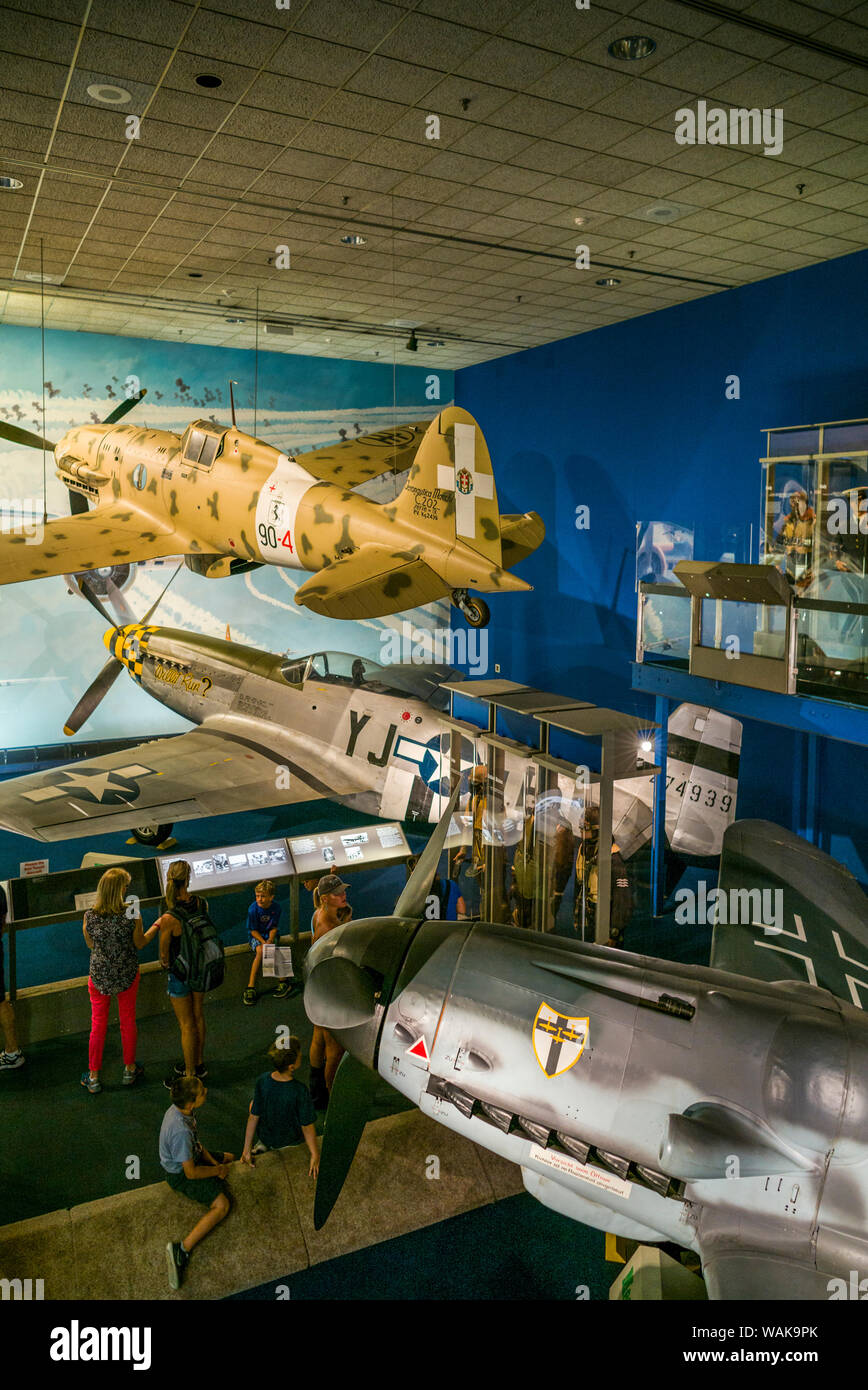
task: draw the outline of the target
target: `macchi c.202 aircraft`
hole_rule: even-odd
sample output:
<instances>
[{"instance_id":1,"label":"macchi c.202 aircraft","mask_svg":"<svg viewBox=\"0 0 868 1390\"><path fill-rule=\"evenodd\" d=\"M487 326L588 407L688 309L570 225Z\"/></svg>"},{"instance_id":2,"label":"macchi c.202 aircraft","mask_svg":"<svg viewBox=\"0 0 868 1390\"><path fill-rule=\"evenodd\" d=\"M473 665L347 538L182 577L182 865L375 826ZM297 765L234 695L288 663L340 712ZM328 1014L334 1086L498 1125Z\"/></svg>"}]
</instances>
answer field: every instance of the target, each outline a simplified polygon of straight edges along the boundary
<instances>
[{"instance_id":1,"label":"macchi c.202 aircraft","mask_svg":"<svg viewBox=\"0 0 868 1390\"><path fill-rule=\"evenodd\" d=\"M0 422L0 437L55 452L57 475L69 490L74 516L46 522L42 546L27 545L23 536L0 535L0 585L179 554L194 571L215 579L265 564L313 573L296 591L295 602L323 616L370 620L450 597L472 627L488 623L488 605L468 592L499 593L532 587L509 570L542 543L545 525L535 512L501 516L486 439L473 417L459 407L444 408L432 422L407 425L310 451L300 460L237 429L198 419L181 435L117 422L135 400L118 407L105 423L74 427L55 445L20 428ZM391 502L377 503L356 490L387 472L410 471L403 489Z\"/></svg>"},{"instance_id":2,"label":"macchi c.202 aircraft","mask_svg":"<svg viewBox=\"0 0 868 1390\"><path fill-rule=\"evenodd\" d=\"M450 820L450 805L389 918L355 921L333 929L312 946L305 967L305 1006L310 1022L328 1029L346 1049L331 1090L314 1208L315 1226L321 1228L337 1199L362 1134L380 1076L436 1121L520 1166L526 1189L544 1205L587 1225L643 1243L670 1241L699 1254L711 1299L839 1299L868 1275L868 1028L862 1004L868 995L868 901L849 871L800 838L767 822L739 821L725 833L719 885L729 904L714 929L710 968L681 964L498 924L425 921L425 901ZM767 893L782 894L782 920L772 927L761 908ZM731 910L737 893L747 910Z\"/></svg>"},{"instance_id":3,"label":"macchi c.202 aircraft","mask_svg":"<svg viewBox=\"0 0 868 1390\"><path fill-rule=\"evenodd\" d=\"M149 624L156 603L142 621L109 626L103 640L111 655L70 716L64 732L76 734L124 670L153 698L198 726L185 733L0 782L0 827L47 842L131 828L143 843L162 843L174 822L326 798L385 819L436 821L442 812L447 760L441 753L441 716L449 701L439 682L459 674L437 665L381 665L347 653L323 652L303 658L272 654L229 641ZM676 854L719 854L723 831L735 816L740 724L704 707L681 705L671 715L666 837ZM615 832L624 857L630 857L651 835L651 778L615 783ZM489 832L505 844L520 838L525 763L505 777L502 821ZM580 816L585 788L563 777L559 795L564 819ZM474 761L473 745L466 739L460 753L465 775ZM108 624L113 622L92 592L85 595Z\"/></svg>"}]
</instances>

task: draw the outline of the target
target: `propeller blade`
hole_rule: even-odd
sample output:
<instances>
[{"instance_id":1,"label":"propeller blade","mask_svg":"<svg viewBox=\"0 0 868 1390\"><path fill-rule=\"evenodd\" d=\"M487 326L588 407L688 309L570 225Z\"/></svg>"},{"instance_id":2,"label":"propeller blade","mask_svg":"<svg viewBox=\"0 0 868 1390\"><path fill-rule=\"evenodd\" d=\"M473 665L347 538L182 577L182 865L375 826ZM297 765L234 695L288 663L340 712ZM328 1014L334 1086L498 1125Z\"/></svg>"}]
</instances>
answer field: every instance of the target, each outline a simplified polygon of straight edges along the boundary
<instances>
[{"instance_id":1,"label":"propeller blade","mask_svg":"<svg viewBox=\"0 0 868 1390\"><path fill-rule=\"evenodd\" d=\"M123 400L119 403L105 419L102 423L111 424L117 423L121 419L142 400L147 393L146 388L142 388L138 394Z\"/></svg>"},{"instance_id":2,"label":"propeller blade","mask_svg":"<svg viewBox=\"0 0 868 1390\"><path fill-rule=\"evenodd\" d=\"M73 516L81 515L89 511L88 499L82 494L67 488L70 507L70 514Z\"/></svg>"},{"instance_id":3,"label":"propeller blade","mask_svg":"<svg viewBox=\"0 0 868 1390\"><path fill-rule=\"evenodd\" d=\"M450 828L451 820L457 804L460 788L460 782L453 791L447 806L398 899L394 911L394 917L424 918L426 902Z\"/></svg>"},{"instance_id":4,"label":"propeller blade","mask_svg":"<svg viewBox=\"0 0 868 1390\"><path fill-rule=\"evenodd\" d=\"M39 435L4 422L0 422L0 438L5 438L11 442L20 444L40 450L45 449L53 453L56 445Z\"/></svg>"},{"instance_id":5,"label":"propeller blade","mask_svg":"<svg viewBox=\"0 0 868 1390\"><path fill-rule=\"evenodd\" d=\"M68 736L74 735L94 712L117 678L124 669L123 664L112 655L77 704L64 727L64 733Z\"/></svg>"},{"instance_id":6,"label":"propeller blade","mask_svg":"<svg viewBox=\"0 0 868 1390\"><path fill-rule=\"evenodd\" d=\"M142 626L147 625L178 573L182 567L180 564L173 573L155 602L151 606L147 612L141 620Z\"/></svg>"},{"instance_id":7,"label":"propeller blade","mask_svg":"<svg viewBox=\"0 0 868 1390\"><path fill-rule=\"evenodd\" d=\"M94 591L86 573L73 576L74 581L82 595L97 612L106 624L111 627L118 626L109 615Z\"/></svg>"},{"instance_id":8,"label":"propeller blade","mask_svg":"<svg viewBox=\"0 0 868 1390\"><path fill-rule=\"evenodd\" d=\"M107 596L115 611L118 616L118 626L124 626L134 625L137 621L134 613L121 591L110 578L106 578L106 584Z\"/></svg>"},{"instance_id":9,"label":"propeller blade","mask_svg":"<svg viewBox=\"0 0 868 1390\"><path fill-rule=\"evenodd\" d=\"M366 1124L372 1113L373 1100L380 1078L349 1053L345 1053L338 1067L330 1095L323 1136L322 1149L314 1203L314 1228L320 1230L328 1218L341 1192Z\"/></svg>"}]
</instances>

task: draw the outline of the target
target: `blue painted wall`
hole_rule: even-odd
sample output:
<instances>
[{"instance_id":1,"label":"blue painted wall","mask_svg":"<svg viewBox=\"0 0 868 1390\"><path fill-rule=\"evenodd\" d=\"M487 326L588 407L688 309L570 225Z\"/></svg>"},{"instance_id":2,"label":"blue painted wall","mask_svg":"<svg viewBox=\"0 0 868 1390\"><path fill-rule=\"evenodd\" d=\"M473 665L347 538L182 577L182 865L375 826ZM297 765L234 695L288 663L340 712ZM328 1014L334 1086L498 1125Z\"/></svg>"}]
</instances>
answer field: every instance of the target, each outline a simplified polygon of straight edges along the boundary
<instances>
[{"instance_id":1,"label":"blue painted wall","mask_svg":"<svg viewBox=\"0 0 868 1390\"><path fill-rule=\"evenodd\" d=\"M502 511L539 510L547 525L547 541L520 569L536 589L532 596L507 596L492 604L492 649L504 675L643 714L651 712L647 699L631 691L629 665L635 649L635 526L638 521L667 520L695 528L695 557L716 558L727 549L746 560L752 522L754 558L760 522L762 427L868 417L868 342L861 323L868 296L868 251L722 293L458 372L455 384L456 403L476 415L490 445ZM858 789L868 784L868 749L823 741L820 843L868 883L868 801ZM745 723L739 816L765 816L797 830L803 826L793 792L794 763L802 756L802 738L766 725ZM576 507L590 506L590 529L576 530ZM726 377L740 378L740 400L725 399Z\"/></svg>"}]
</instances>

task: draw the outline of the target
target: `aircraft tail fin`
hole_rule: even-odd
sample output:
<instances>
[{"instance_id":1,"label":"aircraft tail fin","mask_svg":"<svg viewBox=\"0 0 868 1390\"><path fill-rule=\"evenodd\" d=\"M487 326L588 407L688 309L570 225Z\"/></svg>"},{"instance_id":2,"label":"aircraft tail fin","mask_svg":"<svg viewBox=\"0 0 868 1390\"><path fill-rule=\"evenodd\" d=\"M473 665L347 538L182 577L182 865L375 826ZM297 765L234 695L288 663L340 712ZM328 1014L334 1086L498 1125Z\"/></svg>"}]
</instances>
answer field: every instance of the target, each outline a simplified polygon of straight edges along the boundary
<instances>
[{"instance_id":1,"label":"aircraft tail fin","mask_svg":"<svg viewBox=\"0 0 868 1390\"><path fill-rule=\"evenodd\" d=\"M735 820L742 730L741 722L709 707L683 703L671 713L668 723L668 751L666 804L666 837L673 852L685 856L719 856L725 830ZM650 838L653 800L653 781L637 778L615 788L616 840L626 858Z\"/></svg>"},{"instance_id":2,"label":"aircraft tail fin","mask_svg":"<svg viewBox=\"0 0 868 1390\"><path fill-rule=\"evenodd\" d=\"M451 406L441 411L428 428L415 456L407 482L393 505L399 519L416 527L422 540L433 538L456 540L471 548L494 569L502 568L501 522L495 482L489 453L481 427L467 411Z\"/></svg>"}]
</instances>

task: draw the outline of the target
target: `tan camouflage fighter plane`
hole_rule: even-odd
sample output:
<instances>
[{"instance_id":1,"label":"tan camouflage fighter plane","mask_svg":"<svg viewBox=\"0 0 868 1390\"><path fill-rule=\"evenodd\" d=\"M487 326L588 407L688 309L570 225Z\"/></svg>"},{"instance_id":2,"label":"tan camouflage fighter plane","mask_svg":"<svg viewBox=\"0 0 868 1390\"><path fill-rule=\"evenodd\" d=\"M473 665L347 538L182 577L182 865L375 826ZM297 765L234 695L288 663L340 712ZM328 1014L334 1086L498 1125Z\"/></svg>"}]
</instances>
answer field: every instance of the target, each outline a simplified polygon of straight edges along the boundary
<instances>
[{"instance_id":1,"label":"tan camouflage fighter plane","mask_svg":"<svg viewBox=\"0 0 868 1390\"><path fill-rule=\"evenodd\" d=\"M57 475L70 491L74 516L46 522L42 545L27 544L22 536L0 535L0 584L182 554L191 569L213 579L264 564L312 572L295 594L295 602L321 615L346 619L379 618L450 596L471 626L485 626L489 615L486 603L468 592L497 593L531 588L509 570L542 543L545 525L535 512L501 517L488 449L481 429L468 412L449 406L428 423L411 424L304 453L302 461L238 430L203 420L193 421L182 434L118 423L120 408L104 423L73 428L55 445L17 427L0 424L0 437L55 451ZM408 470L407 482L392 502L376 503L355 490L388 471Z\"/></svg>"}]
</instances>

